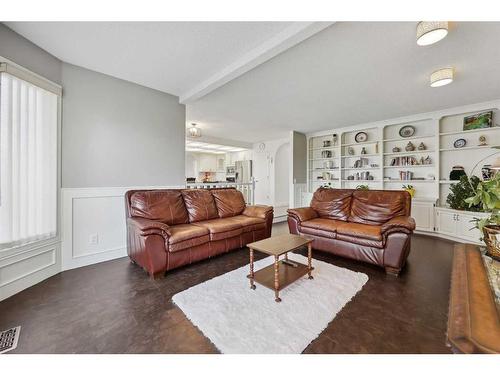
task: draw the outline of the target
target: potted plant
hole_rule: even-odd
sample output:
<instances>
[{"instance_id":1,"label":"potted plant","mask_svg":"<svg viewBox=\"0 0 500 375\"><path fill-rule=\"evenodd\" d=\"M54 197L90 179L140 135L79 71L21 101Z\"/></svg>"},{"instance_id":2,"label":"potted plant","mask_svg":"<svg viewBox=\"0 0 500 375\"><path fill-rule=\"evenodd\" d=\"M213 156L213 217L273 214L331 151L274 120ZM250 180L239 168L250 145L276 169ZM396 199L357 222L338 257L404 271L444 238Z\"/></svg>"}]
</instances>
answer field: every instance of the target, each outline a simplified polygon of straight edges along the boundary
<instances>
[{"instance_id":1,"label":"potted plant","mask_svg":"<svg viewBox=\"0 0 500 375\"><path fill-rule=\"evenodd\" d=\"M361 184L363 185L359 185L355 188L358 190L369 190L369 186L366 184Z\"/></svg>"},{"instance_id":2,"label":"potted plant","mask_svg":"<svg viewBox=\"0 0 500 375\"><path fill-rule=\"evenodd\" d=\"M464 200L469 206L480 205L483 211L491 214L487 217L482 219L478 218L474 219L475 227L479 229L483 234L483 241L485 242L487 249L487 254L495 259L500 260L500 173L496 173L494 177L487 181L479 181L475 187L473 187L474 195Z\"/></svg>"},{"instance_id":3,"label":"potted plant","mask_svg":"<svg viewBox=\"0 0 500 375\"><path fill-rule=\"evenodd\" d=\"M409 185L404 185L402 186L403 190L407 191L410 195L413 198L415 194L416 191L414 187L412 186L414 185L407 184Z\"/></svg>"}]
</instances>

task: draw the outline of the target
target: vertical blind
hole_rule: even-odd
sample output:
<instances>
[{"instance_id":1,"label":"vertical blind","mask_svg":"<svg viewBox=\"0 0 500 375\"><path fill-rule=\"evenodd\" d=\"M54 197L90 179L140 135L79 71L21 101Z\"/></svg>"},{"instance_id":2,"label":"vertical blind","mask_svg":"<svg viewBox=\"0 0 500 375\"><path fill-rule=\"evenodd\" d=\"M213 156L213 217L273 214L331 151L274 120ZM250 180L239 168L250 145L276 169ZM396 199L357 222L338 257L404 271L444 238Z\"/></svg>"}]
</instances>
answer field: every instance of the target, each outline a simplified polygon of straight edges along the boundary
<instances>
[{"instance_id":1,"label":"vertical blind","mask_svg":"<svg viewBox=\"0 0 500 375\"><path fill-rule=\"evenodd\" d=\"M0 75L0 250L54 236L57 230L57 161L58 99L57 95L7 73L3 72Z\"/></svg>"}]
</instances>

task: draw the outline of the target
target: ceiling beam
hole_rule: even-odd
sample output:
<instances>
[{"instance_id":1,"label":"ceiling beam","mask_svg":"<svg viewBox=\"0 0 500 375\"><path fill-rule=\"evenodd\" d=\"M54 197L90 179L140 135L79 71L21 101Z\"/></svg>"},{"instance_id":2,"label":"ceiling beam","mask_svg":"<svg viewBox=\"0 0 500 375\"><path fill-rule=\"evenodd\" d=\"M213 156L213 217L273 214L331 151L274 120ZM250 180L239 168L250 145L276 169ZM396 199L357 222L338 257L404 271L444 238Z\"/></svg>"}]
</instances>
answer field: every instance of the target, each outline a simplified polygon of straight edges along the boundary
<instances>
[{"instance_id":1,"label":"ceiling beam","mask_svg":"<svg viewBox=\"0 0 500 375\"><path fill-rule=\"evenodd\" d=\"M296 22L284 30L247 53L243 56L209 78L180 96L179 101L184 104L197 100L234 79L283 52L333 24L335 22Z\"/></svg>"}]
</instances>

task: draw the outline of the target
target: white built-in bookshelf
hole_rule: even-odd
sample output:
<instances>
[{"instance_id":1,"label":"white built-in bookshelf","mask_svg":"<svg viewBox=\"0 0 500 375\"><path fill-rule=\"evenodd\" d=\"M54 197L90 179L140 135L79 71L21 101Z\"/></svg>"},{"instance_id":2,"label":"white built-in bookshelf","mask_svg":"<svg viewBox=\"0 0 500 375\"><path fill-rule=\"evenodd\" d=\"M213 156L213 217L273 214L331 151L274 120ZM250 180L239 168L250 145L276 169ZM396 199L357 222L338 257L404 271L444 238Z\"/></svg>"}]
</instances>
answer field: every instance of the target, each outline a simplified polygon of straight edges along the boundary
<instances>
[{"instance_id":1,"label":"white built-in bookshelf","mask_svg":"<svg viewBox=\"0 0 500 375\"><path fill-rule=\"evenodd\" d=\"M400 190L407 184L413 185L416 190L415 199L438 201L439 205L444 207L451 183L448 177L453 166L463 166L466 173L481 176L482 165L491 164L500 154L500 150L492 147L500 147L499 105L489 108L479 106L477 110L461 111L459 107L455 113L450 111L426 118L422 115L400 121L384 121L357 127L331 129L331 131L308 134L308 191L312 194L319 186L329 186L335 188L355 188L360 185L367 185L372 189ZM492 128L463 130L463 121L465 116L493 110ZM415 130L414 134L408 137L403 137L399 134L402 126L411 125ZM360 131L368 134L365 142L356 142L355 137ZM461 148L454 147L454 143L458 138L466 139L466 145ZM487 145L479 146L479 139L481 135L485 136ZM477 163L485 157L487 158L472 170ZM409 141L414 146L406 149Z\"/></svg>"}]
</instances>

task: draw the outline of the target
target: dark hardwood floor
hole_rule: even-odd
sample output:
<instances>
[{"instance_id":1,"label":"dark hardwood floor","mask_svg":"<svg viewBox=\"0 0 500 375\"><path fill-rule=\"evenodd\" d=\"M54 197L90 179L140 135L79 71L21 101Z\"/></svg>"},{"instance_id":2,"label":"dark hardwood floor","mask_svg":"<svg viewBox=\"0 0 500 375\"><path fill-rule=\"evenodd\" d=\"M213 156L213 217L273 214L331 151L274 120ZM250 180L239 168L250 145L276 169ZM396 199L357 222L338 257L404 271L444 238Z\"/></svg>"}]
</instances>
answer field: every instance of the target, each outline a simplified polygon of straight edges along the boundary
<instances>
[{"instance_id":1,"label":"dark hardwood floor","mask_svg":"<svg viewBox=\"0 0 500 375\"><path fill-rule=\"evenodd\" d=\"M217 353L217 350L171 301L173 294L244 265L248 263L248 250L241 249L221 256L170 272L164 279L153 281L139 268L124 258L64 272L48 279L0 303L0 331L18 325L22 326L18 348L10 353ZM369 280L360 292L344 308L322 333L305 349L304 353L451 353L445 342L445 337L453 243L431 237L414 235L411 253L406 267L399 278L386 275L381 268L352 261L319 252L314 252L314 258L368 274ZM287 231L286 225L280 224L273 228L273 234Z\"/></svg>"}]
</instances>

